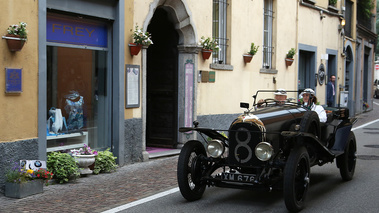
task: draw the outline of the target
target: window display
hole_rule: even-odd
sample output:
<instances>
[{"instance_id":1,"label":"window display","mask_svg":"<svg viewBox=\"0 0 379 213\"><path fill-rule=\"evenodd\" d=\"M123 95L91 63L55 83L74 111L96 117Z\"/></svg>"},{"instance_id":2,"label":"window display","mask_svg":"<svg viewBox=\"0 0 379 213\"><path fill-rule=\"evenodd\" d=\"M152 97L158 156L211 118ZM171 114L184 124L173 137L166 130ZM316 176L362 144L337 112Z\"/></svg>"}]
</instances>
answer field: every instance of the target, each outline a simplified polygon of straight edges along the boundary
<instances>
[{"instance_id":1,"label":"window display","mask_svg":"<svg viewBox=\"0 0 379 213\"><path fill-rule=\"evenodd\" d=\"M107 76L106 61L107 63L106 51L64 47L48 46L47 51L48 58L47 71L47 109L49 109L47 117L47 151L65 150L82 147L85 143L98 150L106 149L111 145L108 144L109 138L108 121L110 112L108 112L110 99L107 93L106 85L110 85L107 81Z\"/></svg>"}]
</instances>

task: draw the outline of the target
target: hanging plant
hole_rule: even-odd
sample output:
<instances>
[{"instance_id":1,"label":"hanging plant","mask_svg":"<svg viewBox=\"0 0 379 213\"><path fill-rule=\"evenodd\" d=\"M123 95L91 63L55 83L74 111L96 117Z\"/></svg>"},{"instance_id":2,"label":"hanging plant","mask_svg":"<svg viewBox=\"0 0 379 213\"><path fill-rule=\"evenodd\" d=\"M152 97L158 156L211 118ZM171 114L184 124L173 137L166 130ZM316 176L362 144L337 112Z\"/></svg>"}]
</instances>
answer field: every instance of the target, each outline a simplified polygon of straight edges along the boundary
<instances>
[{"instance_id":1,"label":"hanging plant","mask_svg":"<svg viewBox=\"0 0 379 213\"><path fill-rule=\"evenodd\" d=\"M7 30L7 34L5 38L7 39L7 44L10 51L20 51L23 47L27 39L27 33L28 33L26 28L27 24L24 22L20 22L19 24L11 25L9 26Z\"/></svg>"}]
</instances>

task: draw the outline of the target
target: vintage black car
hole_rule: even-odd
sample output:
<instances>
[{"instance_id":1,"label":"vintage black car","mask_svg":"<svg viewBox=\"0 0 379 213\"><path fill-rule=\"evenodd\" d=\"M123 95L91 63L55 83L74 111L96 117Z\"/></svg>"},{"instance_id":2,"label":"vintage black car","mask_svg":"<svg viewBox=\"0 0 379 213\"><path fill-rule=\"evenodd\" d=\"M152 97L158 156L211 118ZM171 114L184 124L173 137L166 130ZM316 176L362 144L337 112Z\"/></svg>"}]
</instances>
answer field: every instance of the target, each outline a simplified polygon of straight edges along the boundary
<instances>
[{"instance_id":1,"label":"vintage black car","mask_svg":"<svg viewBox=\"0 0 379 213\"><path fill-rule=\"evenodd\" d=\"M178 130L183 133L196 130L203 138L202 140L191 140L185 143L179 156L177 172L178 183L182 196L190 202L201 198L207 186L223 187L253 190L257 189L276 190L282 190L286 206L289 211L299 211L303 209L310 181L310 167L317 165L321 166L327 163L333 163L335 158L343 181L347 181L353 178L356 162L356 141L355 136L351 129L357 118L349 118L349 108L326 108L328 120L324 123L320 123L318 114L300 105L297 99L287 99L286 103L279 105L272 99L267 99L258 107L258 94L266 91L258 91L254 96L253 108L249 109L249 103L241 103L241 107L246 107L246 111L232 122L229 129L225 130L200 127L198 122L194 121L194 127L182 127ZM220 133L227 132L228 136Z\"/></svg>"}]
</instances>

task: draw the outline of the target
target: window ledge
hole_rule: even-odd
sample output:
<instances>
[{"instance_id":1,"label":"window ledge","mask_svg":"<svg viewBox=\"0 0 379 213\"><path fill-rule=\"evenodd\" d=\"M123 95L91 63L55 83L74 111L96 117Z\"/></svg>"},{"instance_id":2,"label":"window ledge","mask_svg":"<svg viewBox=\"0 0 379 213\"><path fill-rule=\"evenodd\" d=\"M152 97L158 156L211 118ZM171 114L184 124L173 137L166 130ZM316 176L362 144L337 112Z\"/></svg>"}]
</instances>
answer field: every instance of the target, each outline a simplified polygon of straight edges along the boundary
<instances>
[{"instance_id":1,"label":"window ledge","mask_svg":"<svg viewBox=\"0 0 379 213\"><path fill-rule=\"evenodd\" d=\"M329 5L328 8L328 10L333 12L338 13L339 11L335 6L331 5Z\"/></svg>"},{"instance_id":2,"label":"window ledge","mask_svg":"<svg viewBox=\"0 0 379 213\"><path fill-rule=\"evenodd\" d=\"M314 0L303 0L303 2L308 3L315 5L316 3L316 1Z\"/></svg>"},{"instance_id":3,"label":"window ledge","mask_svg":"<svg viewBox=\"0 0 379 213\"><path fill-rule=\"evenodd\" d=\"M278 72L278 70L274 69L267 69L261 68L260 71L260 73L267 74L277 74Z\"/></svg>"},{"instance_id":4,"label":"window ledge","mask_svg":"<svg viewBox=\"0 0 379 213\"><path fill-rule=\"evenodd\" d=\"M229 71L233 71L234 67L232 65L224 64L220 64L212 63L211 65L210 63L210 67L211 69L222 70Z\"/></svg>"}]
</instances>

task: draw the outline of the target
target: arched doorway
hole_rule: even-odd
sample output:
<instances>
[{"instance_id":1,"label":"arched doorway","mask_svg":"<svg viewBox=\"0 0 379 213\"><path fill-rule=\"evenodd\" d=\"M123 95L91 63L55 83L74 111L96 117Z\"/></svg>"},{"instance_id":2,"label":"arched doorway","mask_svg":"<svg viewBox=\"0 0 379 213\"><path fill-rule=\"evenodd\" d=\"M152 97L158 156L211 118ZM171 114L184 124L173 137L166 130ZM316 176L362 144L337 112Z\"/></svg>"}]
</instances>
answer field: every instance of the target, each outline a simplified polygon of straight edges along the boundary
<instances>
[{"instance_id":1,"label":"arched doorway","mask_svg":"<svg viewBox=\"0 0 379 213\"><path fill-rule=\"evenodd\" d=\"M178 118L178 57L179 53L178 49L179 37L173 22L169 19L169 13L161 7L156 9L147 30L152 36L153 43L147 50L147 57L146 82L147 86L146 103L146 146L162 147L175 148L177 144Z\"/></svg>"}]
</instances>

